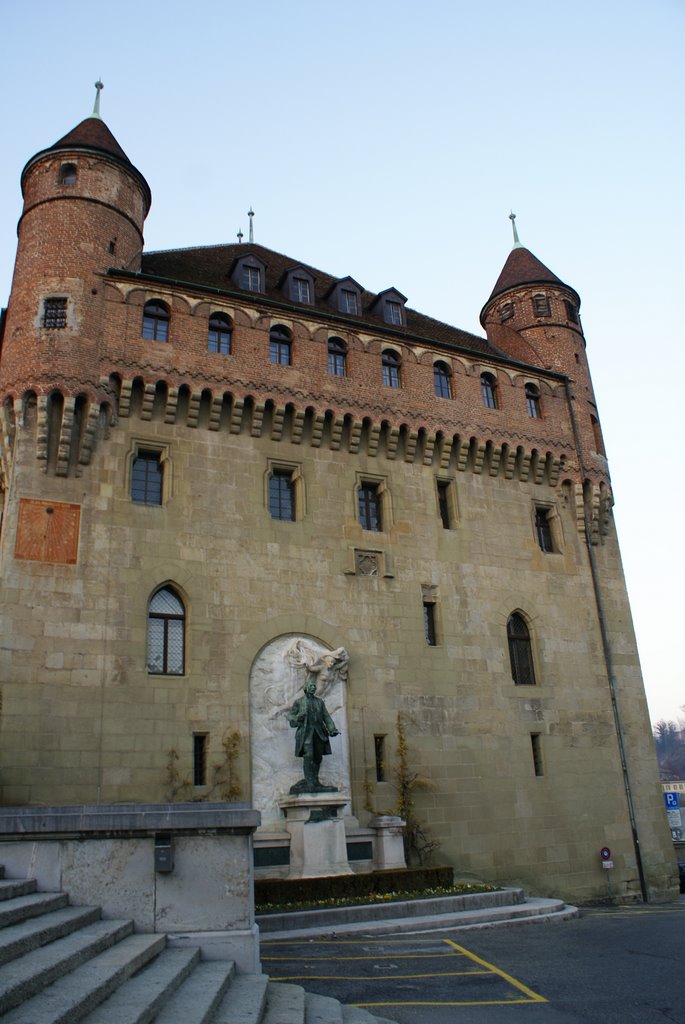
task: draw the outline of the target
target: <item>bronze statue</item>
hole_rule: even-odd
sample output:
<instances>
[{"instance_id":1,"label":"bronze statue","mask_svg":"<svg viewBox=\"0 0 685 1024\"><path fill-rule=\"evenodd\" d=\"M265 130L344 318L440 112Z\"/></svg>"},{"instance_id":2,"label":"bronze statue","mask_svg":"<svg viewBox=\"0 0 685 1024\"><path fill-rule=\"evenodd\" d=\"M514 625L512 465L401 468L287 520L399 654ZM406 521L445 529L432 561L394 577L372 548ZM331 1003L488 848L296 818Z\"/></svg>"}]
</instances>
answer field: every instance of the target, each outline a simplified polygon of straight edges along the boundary
<instances>
[{"instance_id":1,"label":"bronze statue","mask_svg":"<svg viewBox=\"0 0 685 1024\"><path fill-rule=\"evenodd\" d=\"M325 786L319 782L319 772L322 756L331 754L329 737L336 736L339 732L327 710L324 701L315 695L316 687L316 679L310 673L304 685L304 696L296 700L289 711L288 720L291 727L296 728L295 756L304 758L304 778L290 788L290 794L325 792L337 792L337 787Z\"/></svg>"}]
</instances>

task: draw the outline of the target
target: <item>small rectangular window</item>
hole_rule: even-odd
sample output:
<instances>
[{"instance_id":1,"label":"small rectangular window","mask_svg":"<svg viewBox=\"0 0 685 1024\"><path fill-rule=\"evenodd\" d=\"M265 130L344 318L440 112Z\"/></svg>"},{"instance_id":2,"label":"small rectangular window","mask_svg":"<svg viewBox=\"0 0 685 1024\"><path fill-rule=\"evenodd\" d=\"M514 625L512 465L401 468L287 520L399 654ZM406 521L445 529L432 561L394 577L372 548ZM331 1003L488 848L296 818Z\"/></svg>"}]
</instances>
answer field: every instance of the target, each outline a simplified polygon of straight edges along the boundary
<instances>
[{"instance_id":1,"label":"small rectangular window","mask_svg":"<svg viewBox=\"0 0 685 1024\"><path fill-rule=\"evenodd\" d=\"M193 786L203 786L207 784L207 744L208 738L207 734L196 734L193 735Z\"/></svg>"},{"instance_id":2,"label":"small rectangular window","mask_svg":"<svg viewBox=\"0 0 685 1024\"><path fill-rule=\"evenodd\" d=\"M149 505L161 505L163 490L163 469L160 452L139 450L133 462L131 477L131 498L133 502Z\"/></svg>"},{"instance_id":3,"label":"small rectangular window","mask_svg":"<svg viewBox=\"0 0 685 1024\"><path fill-rule=\"evenodd\" d=\"M67 297L53 297L44 299L42 326L45 329L64 329L67 325Z\"/></svg>"},{"instance_id":4,"label":"small rectangular window","mask_svg":"<svg viewBox=\"0 0 685 1024\"><path fill-rule=\"evenodd\" d=\"M536 506L535 511L535 531L537 542L541 550L546 553L552 553L554 549L551 524L549 518L550 509L545 507Z\"/></svg>"},{"instance_id":5,"label":"small rectangular window","mask_svg":"<svg viewBox=\"0 0 685 1024\"><path fill-rule=\"evenodd\" d=\"M385 782L385 735L376 734L374 738L375 769L376 773L376 782Z\"/></svg>"},{"instance_id":6,"label":"small rectangular window","mask_svg":"<svg viewBox=\"0 0 685 1024\"><path fill-rule=\"evenodd\" d=\"M531 736L531 744L534 772L536 777L544 777L544 770L542 754L542 748L541 735L537 733L533 733Z\"/></svg>"},{"instance_id":7,"label":"small rectangular window","mask_svg":"<svg viewBox=\"0 0 685 1024\"><path fill-rule=\"evenodd\" d=\"M457 520L456 509L456 499L454 485L452 481L444 480L436 480L437 492L438 509L443 528L446 529L453 529L456 525Z\"/></svg>"},{"instance_id":8,"label":"small rectangular window","mask_svg":"<svg viewBox=\"0 0 685 1024\"><path fill-rule=\"evenodd\" d=\"M295 489L292 471L285 469L275 469L269 479L269 509L272 519L291 521L295 520Z\"/></svg>"},{"instance_id":9,"label":"small rectangular window","mask_svg":"<svg viewBox=\"0 0 685 1024\"><path fill-rule=\"evenodd\" d=\"M379 487L378 483L362 483L358 490L358 499L359 521L362 527L367 530L379 532L383 530L381 502Z\"/></svg>"},{"instance_id":10,"label":"small rectangular window","mask_svg":"<svg viewBox=\"0 0 685 1024\"><path fill-rule=\"evenodd\" d=\"M430 646L437 646L436 619L434 602L423 601L423 607L424 629L426 643Z\"/></svg>"}]
</instances>

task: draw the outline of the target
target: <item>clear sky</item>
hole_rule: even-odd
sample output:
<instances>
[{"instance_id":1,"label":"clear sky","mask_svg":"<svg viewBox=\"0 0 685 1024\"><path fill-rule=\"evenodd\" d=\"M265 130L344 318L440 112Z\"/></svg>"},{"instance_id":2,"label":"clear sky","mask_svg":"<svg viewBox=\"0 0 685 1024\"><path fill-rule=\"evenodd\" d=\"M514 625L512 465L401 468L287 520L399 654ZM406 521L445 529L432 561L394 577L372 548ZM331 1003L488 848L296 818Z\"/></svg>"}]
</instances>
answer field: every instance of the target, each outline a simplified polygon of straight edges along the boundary
<instances>
[{"instance_id":1,"label":"clear sky","mask_svg":"<svg viewBox=\"0 0 685 1024\"><path fill-rule=\"evenodd\" d=\"M522 243L581 295L583 324L616 498L615 512L652 718L676 717L685 701L685 562L682 527L685 506L683 417L685 368L683 318L684 159L685 5L681 0L577 0L572 3L440 0L259 1L215 0L117 0L115 4L0 0L0 91L4 106L0 194L0 304L8 301L20 204L19 175L29 157L58 139L92 111L95 79L103 77L102 117L152 188L153 204L145 232L148 250L231 242L254 205L256 241L338 276L349 274L374 292L394 284L417 310L481 334L478 315L511 248L509 210L515 209Z\"/></svg>"}]
</instances>

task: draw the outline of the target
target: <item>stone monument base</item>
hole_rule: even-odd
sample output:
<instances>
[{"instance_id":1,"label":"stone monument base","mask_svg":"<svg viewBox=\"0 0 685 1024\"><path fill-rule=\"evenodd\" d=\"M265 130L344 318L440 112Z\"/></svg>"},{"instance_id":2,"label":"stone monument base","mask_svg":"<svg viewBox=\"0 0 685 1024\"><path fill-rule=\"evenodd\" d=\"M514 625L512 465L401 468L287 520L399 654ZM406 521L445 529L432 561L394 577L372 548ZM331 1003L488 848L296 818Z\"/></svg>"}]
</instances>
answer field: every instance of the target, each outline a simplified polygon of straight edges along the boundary
<instances>
[{"instance_id":1,"label":"stone monument base","mask_svg":"<svg viewBox=\"0 0 685 1024\"><path fill-rule=\"evenodd\" d=\"M349 796L336 792L319 793L292 794L279 802L286 816L286 828L290 836L290 868L288 877L317 877L352 873L347 856L345 821L337 814L349 801Z\"/></svg>"}]
</instances>

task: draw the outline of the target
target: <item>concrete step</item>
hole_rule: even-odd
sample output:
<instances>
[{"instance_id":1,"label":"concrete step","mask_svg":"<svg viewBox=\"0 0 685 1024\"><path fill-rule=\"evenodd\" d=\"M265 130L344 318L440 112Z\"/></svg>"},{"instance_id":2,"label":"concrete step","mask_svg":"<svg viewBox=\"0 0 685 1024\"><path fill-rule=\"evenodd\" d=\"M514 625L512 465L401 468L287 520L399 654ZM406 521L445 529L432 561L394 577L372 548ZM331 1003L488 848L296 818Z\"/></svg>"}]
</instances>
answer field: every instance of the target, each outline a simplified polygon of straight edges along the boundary
<instances>
[{"instance_id":1,"label":"concrete step","mask_svg":"<svg viewBox=\"0 0 685 1024\"><path fill-rule=\"evenodd\" d=\"M268 979L266 975L240 975L234 978L228 991L212 1020L211 1024L260 1024L265 1007Z\"/></svg>"},{"instance_id":2,"label":"concrete step","mask_svg":"<svg viewBox=\"0 0 685 1024\"><path fill-rule=\"evenodd\" d=\"M2 1016L3 1024L76 1024L106 999L125 981L134 975L164 949L166 938L162 935L129 935L121 941L57 980L47 988ZM116 1019L108 1024L117 1024Z\"/></svg>"},{"instance_id":3,"label":"concrete step","mask_svg":"<svg viewBox=\"0 0 685 1024\"><path fill-rule=\"evenodd\" d=\"M303 1024L305 1017L305 991L301 986L278 982L269 982L267 988L265 1009L261 1024Z\"/></svg>"},{"instance_id":4,"label":"concrete step","mask_svg":"<svg viewBox=\"0 0 685 1024\"><path fill-rule=\"evenodd\" d=\"M132 932L132 923L128 921L96 921L74 933L56 940L46 946L35 949L0 967L0 1013L16 1006L77 967L116 943Z\"/></svg>"},{"instance_id":5,"label":"concrete step","mask_svg":"<svg viewBox=\"0 0 685 1024\"><path fill-rule=\"evenodd\" d=\"M577 908L566 905L563 901L538 898L530 898L521 903L516 903L509 906L494 906L462 911L420 915L416 912L425 901L415 901L413 913L389 919L381 914L375 919L369 915L363 915L360 920L343 920L333 909L328 920L320 919L316 927L301 927L302 919L301 912L290 915L290 921L282 921L278 932L267 933L262 940L262 946L285 937L289 939L331 936L406 933L442 930L461 930L528 923L539 923L566 920L579 914ZM406 903L395 903L396 913L405 907Z\"/></svg>"},{"instance_id":6,"label":"concrete step","mask_svg":"<svg viewBox=\"0 0 685 1024\"><path fill-rule=\"evenodd\" d=\"M223 1000L231 998L235 975L235 967L232 961L208 961L197 963L190 976L164 1006L158 1016L154 1018L155 1024L206 1024L217 1019L215 1015ZM113 1020L120 1024L119 1018L104 1018L99 1024L109 1024ZM258 982L258 997L261 997L261 986ZM177 951L168 949L167 953Z\"/></svg>"},{"instance_id":7,"label":"concrete step","mask_svg":"<svg viewBox=\"0 0 685 1024\"><path fill-rule=\"evenodd\" d=\"M336 907L260 915L256 918L262 935L269 934L282 930L290 932L293 927L302 928L329 927L334 924L361 923L359 922L403 919L409 917L421 917L516 905L524 903L525 895L521 888L509 888L494 892L423 898L391 902L360 904L344 907Z\"/></svg>"},{"instance_id":8,"label":"concrete step","mask_svg":"<svg viewBox=\"0 0 685 1024\"><path fill-rule=\"evenodd\" d=\"M82 907L66 907L61 909L8 926L0 931L0 966L35 949L75 931L100 919L100 908Z\"/></svg>"},{"instance_id":9,"label":"concrete step","mask_svg":"<svg viewBox=\"0 0 685 1024\"><path fill-rule=\"evenodd\" d=\"M18 879L2 879L0 882L0 901L4 901L36 892L37 888L37 883L35 879L24 880Z\"/></svg>"},{"instance_id":10,"label":"concrete step","mask_svg":"<svg viewBox=\"0 0 685 1024\"><path fill-rule=\"evenodd\" d=\"M68 905L68 897L63 893L37 893L30 895L17 897L0 904L0 928L65 907Z\"/></svg>"},{"instance_id":11,"label":"concrete step","mask_svg":"<svg viewBox=\"0 0 685 1024\"><path fill-rule=\"evenodd\" d=\"M342 1006L337 1000L324 996L314 994L306 992L305 997L305 1024L343 1024Z\"/></svg>"},{"instance_id":12,"label":"concrete step","mask_svg":"<svg viewBox=\"0 0 685 1024\"><path fill-rule=\"evenodd\" d=\"M154 960L133 977L127 980L97 1008L84 1018L84 1024L145 1024L162 1019L156 1015L163 1010L179 987L183 985L199 962L199 949L170 950L164 948ZM196 1018L187 1015L184 1019L189 1024Z\"/></svg>"}]
</instances>

